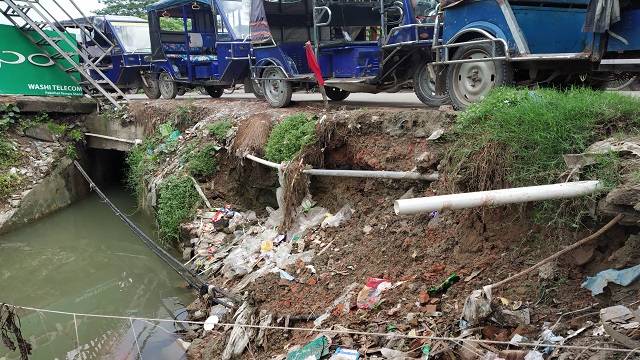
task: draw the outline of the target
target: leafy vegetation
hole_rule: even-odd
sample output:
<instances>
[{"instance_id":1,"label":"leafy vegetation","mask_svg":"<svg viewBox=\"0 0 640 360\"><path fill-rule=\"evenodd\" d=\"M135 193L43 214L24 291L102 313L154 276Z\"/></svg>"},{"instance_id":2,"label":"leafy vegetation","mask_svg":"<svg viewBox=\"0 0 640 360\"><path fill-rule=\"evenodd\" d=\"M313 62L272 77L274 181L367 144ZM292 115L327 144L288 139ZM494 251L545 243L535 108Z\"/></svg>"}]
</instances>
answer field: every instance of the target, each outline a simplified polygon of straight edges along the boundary
<instances>
[{"instance_id":1,"label":"leafy vegetation","mask_svg":"<svg viewBox=\"0 0 640 360\"><path fill-rule=\"evenodd\" d=\"M447 174L459 178L466 191L478 191L515 186L527 186L554 183L560 180L567 169L562 155L581 153L592 143L612 135L618 131L633 130L640 122L640 103L638 99L611 92L603 92L582 88L574 88L561 92L549 89L528 90L524 89L498 88L480 103L470 106L467 111L459 116L455 127L456 141L447 157ZM596 157L595 163L581 171L581 180L594 179L603 181L608 189L618 183L617 155L606 154Z\"/></svg>"},{"instance_id":2,"label":"leafy vegetation","mask_svg":"<svg viewBox=\"0 0 640 360\"><path fill-rule=\"evenodd\" d=\"M79 131L74 129L75 130L71 130L67 135L68 138L76 142L79 142L83 140L84 138L84 134L81 134L83 133Z\"/></svg>"},{"instance_id":3,"label":"leafy vegetation","mask_svg":"<svg viewBox=\"0 0 640 360\"><path fill-rule=\"evenodd\" d=\"M265 157L270 161L278 163L285 161L291 161L302 149L316 141L314 136L315 132L315 118L304 114L297 114L288 117L279 124L275 125L269 136L265 151Z\"/></svg>"},{"instance_id":4,"label":"leafy vegetation","mask_svg":"<svg viewBox=\"0 0 640 360\"><path fill-rule=\"evenodd\" d=\"M0 106L0 131L7 131L10 125L16 123L21 118L20 114L20 110L18 107L7 102L1 105Z\"/></svg>"},{"instance_id":5,"label":"leafy vegetation","mask_svg":"<svg viewBox=\"0 0 640 360\"><path fill-rule=\"evenodd\" d=\"M57 124L53 122L47 122L46 124L46 128L53 133L58 136L62 134L66 131L67 127L67 126L59 124Z\"/></svg>"},{"instance_id":6,"label":"leafy vegetation","mask_svg":"<svg viewBox=\"0 0 640 360\"><path fill-rule=\"evenodd\" d=\"M215 144L209 143L202 148L194 152L190 152L186 154L185 159L186 164L185 167L190 174L197 177L204 177L209 176L215 173L217 165L217 159L215 155Z\"/></svg>"},{"instance_id":7,"label":"leafy vegetation","mask_svg":"<svg viewBox=\"0 0 640 360\"><path fill-rule=\"evenodd\" d=\"M158 156L151 151L156 147L156 142L152 140L146 140L142 145L134 147L130 150L125 159L128 169L125 176L125 183L128 189L129 189L140 199L144 193L145 189L144 181L149 178L146 176L154 170L158 161Z\"/></svg>"},{"instance_id":8,"label":"leafy vegetation","mask_svg":"<svg viewBox=\"0 0 640 360\"><path fill-rule=\"evenodd\" d=\"M147 17L146 6L157 1L155 0L99 0L100 3L105 5L104 7L93 11L97 15L115 15L134 16L146 18Z\"/></svg>"},{"instance_id":9,"label":"leafy vegetation","mask_svg":"<svg viewBox=\"0 0 640 360\"><path fill-rule=\"evenodd\" d=\"M221 142L225 140L226 135L233 125L233 123L229 121L220 121L212 124L208 124L206 128L208 129L209 135L213 137L217 140Z\"/></svg>"},{"instance_id":10,"label":"leafy vegetation","mask_svg":"<svg viewBox=\"0 0 640 360\"><path fill-rule=\"evenodd\" d=\"M180 234L179 225L194 214L197 206L201 200L190 177L174 174L165 179L160 186L158 190L159 194L157 210L157 216L159 229L160 233L167 237L171 238L178 239Z\"/></svg>"}]
</instances>

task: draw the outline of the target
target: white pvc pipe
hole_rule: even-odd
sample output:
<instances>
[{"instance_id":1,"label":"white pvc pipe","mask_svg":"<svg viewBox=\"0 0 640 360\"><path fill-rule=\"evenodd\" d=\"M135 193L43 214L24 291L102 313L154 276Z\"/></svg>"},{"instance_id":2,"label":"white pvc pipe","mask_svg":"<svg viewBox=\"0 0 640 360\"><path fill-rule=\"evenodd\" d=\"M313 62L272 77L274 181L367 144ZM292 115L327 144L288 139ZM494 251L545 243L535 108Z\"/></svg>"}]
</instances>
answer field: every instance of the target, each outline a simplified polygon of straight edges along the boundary
<instances>
[{"instance_id":1,"label":"white pvc pipe","mask_svg":"<svg viewBox=\"0 0 640 360\"><path fill-rule=\"evenodd\" d=\"M537 186L476 192L407 199L402 199L394 201L394 210L397 215L408 214L412 214L453 209L460 209L474 207L506 204L555 199L577 197L592 194L604 187L602 183L598 181L581 181L575 182Z\"/></svg>"},{"instance_id":2,"label":"white pvc pipe","mask_svg":"<svg viewBox=\"0 0 640 360\"><path fill-rule=\"evenodd\" d=\"M254 161L272 168L278 169L282 166L281 165L276 163L265 160L252 155L246 155L247 158Z\"/></svg>"},{"instance_id":3,"label":"white pvc pipe","mask_svg":"<svg viewBox=\"0 0 640 360\"><path fill-rule=\"evenodd\" d=\"M308 169L303 171L303 173L319 176L331 176L354 177L376 178L399 179L406 179L421 180L434 181L438 179L438 174L428 174L424 175L419 173L411 172L379 171L351 170L339 170L317 169ZM262 159L252 155L247 155L246 157L251 160L255 161L259 163L273 168L280 169L282 165Z\"/></svg>"},{"instance_id":4,"label":"white pvc pipe","mask_svg":"<svg viewBox=\"0 0 640 360\"><path fill-rule=\"evenodd\" d=\"M90 136L109 140L134 144L139 144L143 142L139 139L131 140L114 137L103 135L91 133L85 133L85 136Z\"/></svg>"},{"instance_id":5,"label":"white pvc pipe","mask_svg":"<svg viewBox=\"0 0 640 360\"><path fill-rule=\"evenodd\" d=\"M310 175L325 176L352 177L377 178L398 179L426 180L430 181L434 181L438 179L438 174L423 174L412 172L381 171L350 170L339 170L317 169L309 169L302 172Z\"/></svg>"}]
</instances>

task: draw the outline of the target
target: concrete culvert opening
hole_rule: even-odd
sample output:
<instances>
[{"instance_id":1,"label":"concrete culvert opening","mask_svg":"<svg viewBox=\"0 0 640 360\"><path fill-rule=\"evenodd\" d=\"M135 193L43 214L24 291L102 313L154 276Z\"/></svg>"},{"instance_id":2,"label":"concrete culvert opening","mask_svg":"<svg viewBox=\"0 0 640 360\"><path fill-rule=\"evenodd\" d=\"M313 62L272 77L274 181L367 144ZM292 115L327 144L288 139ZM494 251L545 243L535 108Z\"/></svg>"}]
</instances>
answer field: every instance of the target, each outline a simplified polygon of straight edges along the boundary
<instances>
[{"instance_id":1,"label":"concrete culvert opening","mask_svg":"<svg viewBox=\"0 0 640 360\"><path fill-rule=\"evenodd\" d=\"M101 149L91 148L86 149L86 161L83 163L89 175L98 187L125 186L124 180L126 176L127 166L125 161L127 153L122 151Z\"/></svg>"}]
</instances>

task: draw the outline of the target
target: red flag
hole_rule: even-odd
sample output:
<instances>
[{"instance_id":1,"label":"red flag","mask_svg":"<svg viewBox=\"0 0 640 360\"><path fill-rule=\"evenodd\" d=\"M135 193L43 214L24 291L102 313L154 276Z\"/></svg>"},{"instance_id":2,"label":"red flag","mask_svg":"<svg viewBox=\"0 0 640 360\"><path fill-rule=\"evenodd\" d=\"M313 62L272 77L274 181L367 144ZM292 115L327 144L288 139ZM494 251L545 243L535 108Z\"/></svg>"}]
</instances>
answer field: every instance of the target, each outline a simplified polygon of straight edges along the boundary
<instances>
[{"instance_id":1,"label":"red flag","mask_svg":"<svg viewBox=\"0 0 640 360\"><path fill-rule=\"evenodd\" d=\"M306 42L306 55L308 64L311 69L314 73L317 81L319 85L324 86L324 82L319 65L316 59L310 42Z\"/></svg>"}]
</instances>

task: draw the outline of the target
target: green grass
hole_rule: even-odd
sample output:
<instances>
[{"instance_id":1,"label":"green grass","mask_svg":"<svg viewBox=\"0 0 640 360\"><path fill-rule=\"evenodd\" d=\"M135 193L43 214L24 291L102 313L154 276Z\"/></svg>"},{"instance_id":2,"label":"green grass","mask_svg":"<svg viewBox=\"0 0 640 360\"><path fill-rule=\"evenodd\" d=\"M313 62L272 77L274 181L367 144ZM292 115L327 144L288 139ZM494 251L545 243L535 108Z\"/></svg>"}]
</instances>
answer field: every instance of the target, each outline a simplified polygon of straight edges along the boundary
<instances>
[{"instance_id":1,"label":"green grass","mask_svg":"<svg viewBox=\"0 0 640 360\"><path fill-rule=\"evenodd\" d=\"M304 114L298 114L287 117L285 120L274 126L268 138L267 144L265 148L265 157L270 161L278 163L285 161L291 161L302 149L316 141L315 136L315 118Z\"/></svg>"},{"instance_id":2,"label":"green grass","mask_svg":"<svg viewBox=\"0 0 640 360\"><path fill-rule=\"evenodd\" d=\"M225 140L226 135L233 125L233 123L229 121L220 121L212 124L207 125L207 129L209 133L209 135L213 137L217 140L221 142Z\"/></svg>"},{"instance_id":3,"label":"green grass","mask_svg":"<svg viewBox=\"0 0 640 360\"><path fill-rule=\"evenodd\" d=\"M198 150L188 152L185 156L185 160L186 164L185 167L190 174L197 177L206 177L214 174L217 167L217 160L214 148L214 144L208 143Z\"/></svg>"},{"instance_id":4,"label":"green grass","mask_svg":"<svg viewBox=\"0 0 640 360\"><path fill-rule=\"evenodd\" d=\"M178 239L180 234L179 225L194 215L197 206L201 200L198 193L195 189L192 181L189 177L181 175L173 174L166 178L161 184L158 190L158 195L157 216L159 231L162 235L169 238Z\"/></svg>"},{"instance_id":5,"label":"green grass","mask_svg":"<svg viewBox=\"0 0 640 360\"><path fill-rule=\"evenodd\" d=\"M634 132L640 121L640 100L613 92L604 92L581 88L575 88L564 91L545 89L532 90L508 88L498 88L480 103L471 106L459 116L455 128L455 141L446 158L444 171L452 178L459 179L464 191L478 191L516 186L528 186L555 183L562 180L561 174L567 170L562 155L582 153L592 143L612 136L621 132ZM619 183L618 169L619 161L617 154L605 154L597 157L594 164L583 169L580 174L580 180L594 179L603 181L608 189Z\"/></svg>"}]
</instances>

